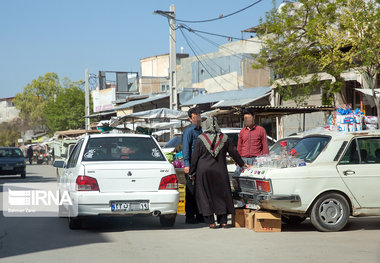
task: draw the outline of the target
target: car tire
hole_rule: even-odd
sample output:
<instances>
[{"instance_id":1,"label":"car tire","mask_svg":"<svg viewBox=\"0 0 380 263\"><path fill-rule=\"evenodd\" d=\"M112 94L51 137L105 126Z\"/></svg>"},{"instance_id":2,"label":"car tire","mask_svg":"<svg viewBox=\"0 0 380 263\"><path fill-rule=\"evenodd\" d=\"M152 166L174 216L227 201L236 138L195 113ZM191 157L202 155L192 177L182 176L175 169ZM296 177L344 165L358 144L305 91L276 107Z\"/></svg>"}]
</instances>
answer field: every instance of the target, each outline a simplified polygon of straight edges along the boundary
<instances>
[{"instance_id":1,"label":"car tire","mask_svg":"<svg viewBox=\"0 0 380 263\"><path fill-rule=\"evenodd\" d=\"M73 230L81 229L82 225L82 222L80 218L78 217L72 217L68 216L68 221L69 227L72 231Z\"/></svg>"},{"instance_id":2,"label":"car tire","mask_svg":"<svg viewBox=\"0 0 380 263\"><path fill-rule=\"evenodd\" d=\"M21 178L26 178L26 172L24 170L21 174Z\"/></svg>"},{"instance_id":3,"label":"car tire","mask_svg":"<svg viewBox=\"0 0 380 263\"><path fill-rule=\"evenodd\" d=\"M160 218L160 223L162 227L173 227L175 223L177 214L172 214L168 215L161 215Z\"/></svg>"},{"instance_id":4,"label":"car tire","mask_svg":"<svg viewBox=\"0 0 380 263\"><path fill-rule=\"evenodd\" d=\"M305 221L306 219L306 217L302 216L287 215L283 215L282 218L282 222L287 225L298 225Z\"/></svg>"},{"instance_id":5,"label":"car tire","mask_svg":"<svg viewBox=\"0 0 380 263\"><path fill-rule=\"evenodd\" d=\"M345 197L337 193L329 193L321 196L317 199L312 208L310 216L311 221L315 228L320 231L325 232L329 232L338 231L344 228L347 224L350 213L349 205Z\"/></svg>"}]
</instances>

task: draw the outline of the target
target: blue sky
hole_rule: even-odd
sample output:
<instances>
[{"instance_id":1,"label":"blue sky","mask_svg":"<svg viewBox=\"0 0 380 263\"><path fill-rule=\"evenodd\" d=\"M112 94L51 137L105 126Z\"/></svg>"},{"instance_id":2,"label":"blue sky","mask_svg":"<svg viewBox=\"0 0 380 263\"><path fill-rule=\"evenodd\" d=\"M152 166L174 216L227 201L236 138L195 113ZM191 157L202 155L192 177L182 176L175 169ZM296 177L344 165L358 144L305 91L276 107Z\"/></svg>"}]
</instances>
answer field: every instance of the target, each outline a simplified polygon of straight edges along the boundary
<instances>
[{"instance_id":1,"label":"blue sky","mask_svg":"<svg viewBox=\"0 0 380 263\"><path fill-rule=\"evenodd\" d=\"M85 68L89 68L89 73L96 73L100 70L135 71L140 71L139 59L168 52L169 48L168 24L166 18L158 15L153 15L153 10L168 10L171 4L176 5L176 18L187 20L199 20L217 17L221 14L228 14L251 4L253 0L229 1L222 0L216 1L195 0L189 1L181 0L118 1L76 0L0 0L0 98L13 97L17 93L22 91L25 85L35 78L48 72L56 72L60 78L67 77L74 81L84 79ZM264 16L273 6L272 0L264 0L256 5L236 15L209 23L187 24L193 28L214 33L241 37L240 31L258 24L259 18ZM217 48L189 33L188 35L207 53ZM177 52L181 52L179 47L184 46L184 52L193 55L179 31L177 29ZM216 38L210 38L219 44L226 43L228 39Z\"/></svg>"}]
</instances>

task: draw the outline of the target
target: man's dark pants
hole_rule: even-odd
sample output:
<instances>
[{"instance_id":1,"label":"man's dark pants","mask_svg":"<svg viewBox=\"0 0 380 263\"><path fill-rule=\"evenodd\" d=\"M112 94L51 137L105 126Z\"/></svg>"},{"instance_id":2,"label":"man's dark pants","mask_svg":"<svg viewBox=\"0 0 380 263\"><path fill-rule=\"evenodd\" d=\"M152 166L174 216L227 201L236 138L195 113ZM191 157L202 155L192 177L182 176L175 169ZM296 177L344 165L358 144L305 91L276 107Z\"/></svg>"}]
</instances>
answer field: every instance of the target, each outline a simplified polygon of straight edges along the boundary
<instances>
[{"instance_id":1,"label":"man's dark pants","mask_svg":"<svg viewBox=\"0 0 380 263\"><path fill-rule=\"evenodd\" d=\"M186 178L186 196L185 203L186 221L187 223L191 223L202 222L203 217L199 214L197 205L195 197L195 186L194 181L189 178L188 174L185 174Z\"/></svg>"}]
</instances>

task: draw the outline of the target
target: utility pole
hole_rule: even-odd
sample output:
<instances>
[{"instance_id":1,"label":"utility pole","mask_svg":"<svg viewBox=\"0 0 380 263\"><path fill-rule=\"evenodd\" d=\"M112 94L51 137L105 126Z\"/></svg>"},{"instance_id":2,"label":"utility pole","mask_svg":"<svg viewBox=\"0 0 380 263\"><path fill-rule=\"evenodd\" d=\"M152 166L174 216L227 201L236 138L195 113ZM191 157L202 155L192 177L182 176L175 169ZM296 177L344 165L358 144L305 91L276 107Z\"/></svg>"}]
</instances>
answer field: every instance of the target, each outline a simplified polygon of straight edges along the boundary
<instances>
[{"instance_id":1,"label":"utility pole","mask_svg":"<svg viewBox=\"0 0 380 263\"><path fill-rule=\"evenodd\" d=\"M170 76L169 74L170 82L169 86L170 90L170 109L178 110L178 105L177 101L178 99L176 85L176 34L175 30L176 25L175 20L175 6L171 4L170 9L171 17L169 22L170 28L169 27L170 40L169 44L170 50L169 56L170 64Z\"/></svg>"},{"instance_id":2,"label":"utility pole","mask_svg":"<svg viewBox=\"0 0 380 263\"><path fill-rule=\"evenodd\" d=\"M85 72L85 116L89 116L90 112L89 101L89 78L88 69L86 69ZM85 118L85 128L86 130L90 130L90 118L86 117L88 118Z\"/></svg>"},{"instance_id":3,"label":"utility pole","mask_svg":"<svg viewBox=\"0 0 380 263\"><path fill-rule=\"evenodd\" d=\"M154 14L162 15L169 19L169 27L170 25L169 32L169 81L170 99L169 108L171 109L178 110L178 99L176 85L176 36L175 29L176 31L175 14L175 5L170 5L170 11L164 11L158 10L154 11Z\"/></svg>"}]
</instances>

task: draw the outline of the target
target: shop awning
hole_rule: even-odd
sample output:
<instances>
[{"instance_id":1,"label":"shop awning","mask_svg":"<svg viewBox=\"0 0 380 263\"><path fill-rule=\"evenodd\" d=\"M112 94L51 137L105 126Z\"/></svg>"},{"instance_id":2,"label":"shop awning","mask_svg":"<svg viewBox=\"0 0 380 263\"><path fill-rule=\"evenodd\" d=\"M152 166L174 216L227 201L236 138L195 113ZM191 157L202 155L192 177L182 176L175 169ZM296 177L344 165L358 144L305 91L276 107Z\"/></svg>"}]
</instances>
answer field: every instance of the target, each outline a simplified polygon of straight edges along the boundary
<instances>
[{"instance_id":1,"label":"shop awning","mask_svg":"<svg viewBox=\"0 0 380 263\"><path fill-rule=\"evenodd\" d=\"M224 105L232 106L236 106L244 104L245 105L250 103L264 96L268 95L271 90L271 87L267 87L263 87L247 88L236 90L232 90L221 92L201 94L183 103L182 102L182 106L187 106L203 104L210 103L220 103Z\"/></svg>"},{"instance_id":2,"label":"shop awning","mask_svg":"<svg viewBox=\"0 0 380 263\"><path fill-rule=\"evenodd\" d=\"M372 89L366 89L356 88L355 90L360 92L364 94L369 96L373 96ZM380 98L380 89L373 89L375 90L375 94L377 98Z\"/></svg>"},{"instance_id":3,"label":"shop awning","mask_svg":"<svg viewBox=\"0 0 380 263\"><path fill-rule=\"evenodd\" d=\"M141 104L143 104L155 101L166 98L170 97L169 96L168 94L160 94L162 95L157 95L151 96L147 98L138 100L134 100L120 105L115 107L114 110L118 110L127 109L135 106Z\"/></svg>"}]
</instances>

